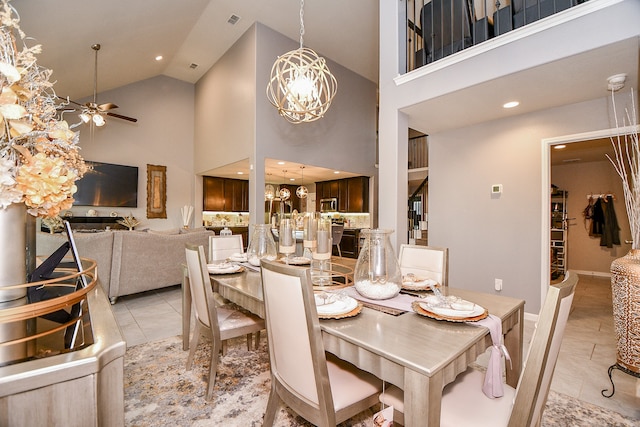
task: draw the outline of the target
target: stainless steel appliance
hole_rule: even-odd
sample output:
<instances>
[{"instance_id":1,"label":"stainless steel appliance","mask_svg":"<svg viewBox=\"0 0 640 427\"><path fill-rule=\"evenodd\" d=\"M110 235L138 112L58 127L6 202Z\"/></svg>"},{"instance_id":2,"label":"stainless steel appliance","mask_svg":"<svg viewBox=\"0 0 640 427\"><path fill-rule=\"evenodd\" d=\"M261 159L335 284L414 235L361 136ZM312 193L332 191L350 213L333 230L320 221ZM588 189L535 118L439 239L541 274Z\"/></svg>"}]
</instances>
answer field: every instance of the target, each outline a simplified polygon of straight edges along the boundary
<instances>
[{"instance_id":1,"label":"stainless steel appliance","mask_svg":"<svg viewBox=\"0 0 640 427\"><path fill-rule=\"evenodd\" d=\"M338 199L336 198L324 198L320 200L320 212L324 213L325 212L337 212L338 208Z\"/></svg>"}]
</instances>

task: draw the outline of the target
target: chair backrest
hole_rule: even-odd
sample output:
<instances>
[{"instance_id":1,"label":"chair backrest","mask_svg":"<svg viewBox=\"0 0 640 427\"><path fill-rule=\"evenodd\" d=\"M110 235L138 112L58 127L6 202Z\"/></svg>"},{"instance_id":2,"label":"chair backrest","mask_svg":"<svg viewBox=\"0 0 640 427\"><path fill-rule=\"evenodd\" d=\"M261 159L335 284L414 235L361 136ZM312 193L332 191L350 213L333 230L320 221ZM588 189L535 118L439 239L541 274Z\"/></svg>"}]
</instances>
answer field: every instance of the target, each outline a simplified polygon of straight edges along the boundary
<instances>
[{"instance_id":1,"label":"chair backrest","mask_svg":"<svg viewBox=\"0 0 640 427\"><path fill-rule=\"evenodd\" d=\"M211 329L214 336L219 335L219 328L215 304L213 297L213 292L207 268L206 258L203 246L199 246L187 244L185 249L187 266L190 286L196 319Z\"/></svg>"},{"instance_id":2,"label":"chair backrest","mask_svg":"<svg viewBox=\"0 0 640 427\"><path fill-rule=\"evenodd\" d=\"M238 253L243 253L243 242L241 233L236 235L218 236L209 236L209 261L212 262L224 261L231 256Z\"/></svg>"},{"instance_id":3,"label":"chair backrest","mask_svg":"<svg viewBox=\"0 0 640 427\"><path fill-rule=\"evenodd\" d=\"M531 342L528 355L517 388L512 411L509 422L509 426L534 426L539 424L546 401L556 363L574 295L576 285L578 281L578 275L568 271L565 278L561 283L550 286L539 316L537 324Z\"/></svg>"},{"instance_id":4,"label":"chair backrest","mask_svg":"<svg viewBox=\"0 0 640 427\"><path fill-rule=\"evenodd\" d=\"M402 244L400 248L399 259L400 269L403 275L412 273L419 277L435 280L443 286L448 286L448 248L442 248L430 246L425 246Z\"/></svg>"},{"instance_id":5,"label":"chair backrest","mask_svg":"<svg viewBox=\"0 0 640 427\"><path fill-rule=\"evenodd\" d=\"M306 419L318 425L335 425L335 417L334 406L330 388L327 366L309 270L288 266L263 259L261 263L262 284L272 377L281 391L291 398L285 398L279 393L283 401Z\"/></svg>"},{"instance_id":6,"label":"chair backrest","mask_svg":"<svg viewBox=\"0 0 640 427\"><path fill-rule=\"evenodd\" d=\"M339 245L344 232L344 224L332 224L331 226L332 242L333 245Z\"/></svg>"}]
</instances>

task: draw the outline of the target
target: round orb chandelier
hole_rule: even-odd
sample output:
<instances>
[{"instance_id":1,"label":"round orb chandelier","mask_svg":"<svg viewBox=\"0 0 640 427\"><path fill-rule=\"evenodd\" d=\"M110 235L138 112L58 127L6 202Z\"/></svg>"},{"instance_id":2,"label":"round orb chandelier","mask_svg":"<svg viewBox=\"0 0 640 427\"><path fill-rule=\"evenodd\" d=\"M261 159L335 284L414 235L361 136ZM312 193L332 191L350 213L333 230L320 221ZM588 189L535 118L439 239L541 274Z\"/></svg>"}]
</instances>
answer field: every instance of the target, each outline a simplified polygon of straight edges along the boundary
<instances>
[{"instance_id":1,"label":"round orb chandelier","mask_svg":"<svg viewBox=\"0 0 640 427\"><path fill-rule=\"evenodd\" d=\"M308 189L304 185L304 176L303 174L305 166L301 166L301 185L296 189L296 193L297 197L303 199L307 197L308 193Z\"/></svg>"},{"instance_id":2,"label":"round orb chandelier","mask_svg":"<svg viewBox=\"0 0 640 427\"><path fill-rule=\"evenodd\" d=\"M290 198L291 194L291 193L289 189L285 187L281 187L279 191L279 195L281 200L284 201L288 200Z\"/></svg>"},{"instance_id":3,"label":"round orb chandelier","mask_svg":"<svg viewBox=\"0 0 640 427\"><path fill-rule=\"evenodd\" d=\"M277 108L280 115L293 124L315 121L322 118L330 106L337 91L337 80L331 73L324 59L311 49L303 47L304 23L303 16L304 0L302 0L300 10L300 48L290 51L278 57L273 65L269 82L266 91L268 100Z\"/></svg>"}]
</instances>

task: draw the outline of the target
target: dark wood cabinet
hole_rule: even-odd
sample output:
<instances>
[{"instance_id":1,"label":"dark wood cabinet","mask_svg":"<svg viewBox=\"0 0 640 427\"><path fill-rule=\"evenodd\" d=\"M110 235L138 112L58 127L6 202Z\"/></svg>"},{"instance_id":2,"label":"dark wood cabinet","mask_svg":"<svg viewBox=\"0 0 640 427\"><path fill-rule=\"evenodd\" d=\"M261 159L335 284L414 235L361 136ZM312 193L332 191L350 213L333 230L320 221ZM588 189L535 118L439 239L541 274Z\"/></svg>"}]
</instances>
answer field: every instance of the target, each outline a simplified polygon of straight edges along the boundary
<instances>
[{"instance_id":1,"label":"dark wood cabinet","mask_svg":"<svg viewBox=\"0 0 640 427\"><path fill-rule=\"evenodd\" d=\"M320 211L320 200L327 198L338 198L338 211L352 213L367 213L369 209L369 178L361 176L344 179L320 182L316 182L316 210Z\"/></svg>"},{"instance_id":2,"label":"dark wood cabinet","mask_svg":"<svg viewBox=\"0 0 640 427\"><path fill-rule=\"evenodd\" d=\"M203 176L203 209L206 211L246 212L249 210L249 198L248 181L224 178Z\"/></svg>"},{"instance_id":3,"label":"dark wood cabinet","mask_svg":"<svg viewBox=\"0 0 640 427\"><path fill-rule=\"evenodd\" d=\"M340 250L343 257L348 258L358 258L359 252L359 238L360 230L356 229L345 229L340 243ZM338 252L336 247L334 245L333 250L333 255L338 257Z\"/></svg>"}]
</instances>

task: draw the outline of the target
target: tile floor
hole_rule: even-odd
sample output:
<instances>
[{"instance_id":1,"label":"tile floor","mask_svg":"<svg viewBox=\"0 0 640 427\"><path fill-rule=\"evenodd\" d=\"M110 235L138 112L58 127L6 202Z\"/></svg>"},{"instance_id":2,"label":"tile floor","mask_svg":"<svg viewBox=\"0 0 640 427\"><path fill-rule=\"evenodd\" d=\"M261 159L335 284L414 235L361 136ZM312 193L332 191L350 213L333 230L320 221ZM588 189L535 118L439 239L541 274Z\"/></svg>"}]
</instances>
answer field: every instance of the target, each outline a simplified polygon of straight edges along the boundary
<instances>
[{"instance_id":1,"label":"tile floor","mask_svg":"<svg viewBox=\"0 0 640 427\"><path fill-rule=\"evenodd\" d=\"M607 373L609 366L615 363L616 355L611 304L610 278L581 275L562 346L551 388L556 391L615 411L630 417L640 420L640 380L616 370L613 374L616 390L613 398L606 398L601 395L601 389L611 389ZM128 346L175 336L181 334L181 292L179 286L120 298L112 308ZM525 321L525 348L528 344L534 327L533 321Z\"/></svg>"}]
</instances>

